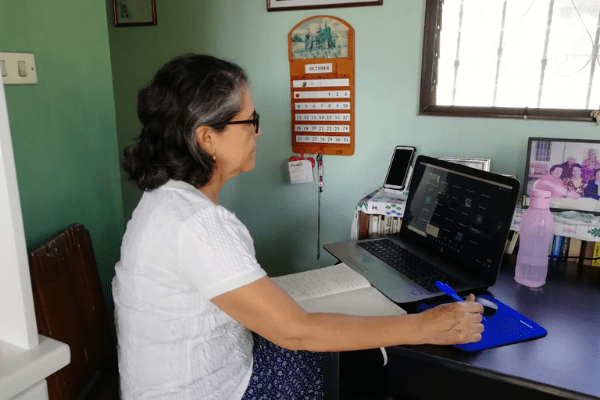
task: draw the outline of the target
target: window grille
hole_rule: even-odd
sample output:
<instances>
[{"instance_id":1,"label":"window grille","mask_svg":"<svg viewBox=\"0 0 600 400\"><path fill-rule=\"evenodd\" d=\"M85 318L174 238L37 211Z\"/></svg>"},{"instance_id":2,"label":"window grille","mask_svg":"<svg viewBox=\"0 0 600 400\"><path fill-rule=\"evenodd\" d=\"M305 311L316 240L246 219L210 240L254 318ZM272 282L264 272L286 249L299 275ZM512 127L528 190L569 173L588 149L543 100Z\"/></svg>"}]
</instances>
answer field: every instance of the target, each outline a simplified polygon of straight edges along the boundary
<instances>
[{"instance_id":1,"label":"window grille","mask_svg":"<svg viewBox=\"0 0 600 400\"><path fill-rule=\"evenodd\" d=\"M600 108L600 0L427 0L422 70L420 110L422 114L553 119L592 121L590 111Z\"/></svg>"},{"instance_id":2,"label":"window grille","mask_svg":"<svg viewBox=\"0 0 600 400\"><path fill-rule=\"evenodd\" d=\"M535 160L538 161L543 161L545 162L550 161L551 147L551 143L547 141L539 141L536 143L535 156Z\"/></svg>"}]
</instances>

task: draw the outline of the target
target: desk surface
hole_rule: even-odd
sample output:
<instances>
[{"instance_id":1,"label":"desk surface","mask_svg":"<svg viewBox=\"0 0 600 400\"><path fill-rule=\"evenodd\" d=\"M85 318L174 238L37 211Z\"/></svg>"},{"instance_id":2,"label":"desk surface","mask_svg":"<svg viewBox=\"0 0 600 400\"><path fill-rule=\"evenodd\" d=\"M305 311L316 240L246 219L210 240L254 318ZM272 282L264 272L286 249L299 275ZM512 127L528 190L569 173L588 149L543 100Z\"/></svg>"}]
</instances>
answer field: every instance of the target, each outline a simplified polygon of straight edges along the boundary
<instances>
[{"instance_id":1,"label":"desk surface","mask_svg":"<svg viewBox=\"0 0 600 400\"><path fill-rule=\"evenodd\" d=\"M547 282L541 289L531 289L514 282L514 256L506 256L496 284L488 290L490 294L515 309L547 329L548 335L544 338L471 353L465 352L450 346L402 346L390 349L393 354L434 359L454 369L506 381L565 398L600 398L600 268L581 266L572 263L556 262L550 264Z\"/></svg>"}]
</instances>

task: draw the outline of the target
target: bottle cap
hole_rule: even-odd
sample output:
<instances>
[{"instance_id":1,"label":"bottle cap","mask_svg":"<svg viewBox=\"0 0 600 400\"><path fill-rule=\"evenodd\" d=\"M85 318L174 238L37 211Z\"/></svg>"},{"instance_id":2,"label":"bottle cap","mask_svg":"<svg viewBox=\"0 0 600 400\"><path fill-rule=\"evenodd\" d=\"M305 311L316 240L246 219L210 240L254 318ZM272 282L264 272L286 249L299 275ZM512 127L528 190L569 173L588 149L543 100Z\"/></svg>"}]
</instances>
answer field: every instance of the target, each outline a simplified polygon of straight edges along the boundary
<instances>
[{"instance_id":1,"label":"bottle cap","mask_svg":"<svg viewBox=\"0 0 600 400\"><path fill-rule=\"evenodd\" d=\"M530 207L538 209L548 209L550 205L551 194L549 191L534 189L532 192L530 200Z\"/></svg>"}]
</instances>

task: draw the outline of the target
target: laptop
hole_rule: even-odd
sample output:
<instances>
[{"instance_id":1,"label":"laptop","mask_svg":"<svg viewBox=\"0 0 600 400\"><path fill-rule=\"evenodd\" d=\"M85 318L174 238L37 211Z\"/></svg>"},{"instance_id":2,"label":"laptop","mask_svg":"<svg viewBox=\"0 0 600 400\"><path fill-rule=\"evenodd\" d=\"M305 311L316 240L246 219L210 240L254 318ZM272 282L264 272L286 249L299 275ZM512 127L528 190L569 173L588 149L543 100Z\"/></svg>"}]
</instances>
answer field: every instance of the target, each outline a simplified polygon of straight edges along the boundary
<instances>
[{"instance_id":1,"label":"laptop","mask_svg":"<svg viewBox=\"0 0 600 400\"><path fill-rule=\"evenodd\" d=\"M414 167L400 232L390 236L323 245L325 249L338 259L368 279L372 285L396 303L410 303L444 295L435 285L435 281L439 280L451 286L459 293L492 287L497 278L513 216L520 187L517 179L426 156L418 156Z\"/></svg>"}]
</instances>

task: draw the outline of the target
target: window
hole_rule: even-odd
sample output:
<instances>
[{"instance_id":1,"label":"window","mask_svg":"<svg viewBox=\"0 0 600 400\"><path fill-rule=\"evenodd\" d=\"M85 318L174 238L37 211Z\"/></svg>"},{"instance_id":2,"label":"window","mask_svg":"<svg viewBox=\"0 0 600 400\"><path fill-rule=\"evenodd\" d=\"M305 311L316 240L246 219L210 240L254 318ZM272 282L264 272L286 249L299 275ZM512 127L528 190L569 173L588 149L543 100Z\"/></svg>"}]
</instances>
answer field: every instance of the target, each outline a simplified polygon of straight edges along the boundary
<instances>
[{"instance_id":1,"label":"window","mask_svg":"<svg viewBox=\"0 0 600 400\"><path fill-rule=\"evenodd\" d=\"M548 141L539 141L536 143L535 154L535 160L538 161L542 161L546 162L550 161L551 147L551 143Z\"/></svg>"},{"instance_id":2,"label":"window","mask_svg":"<svg viewBox=\"0 0 600 400\"><path fill-rule=\"evenodd\" d=\"M485 117L527 118L593 121L590 112L600 107L600 63L599 54L600 30L600 0L426 0L426 6L421 85L420 114Z\"/></svg>"}]
</instances>

